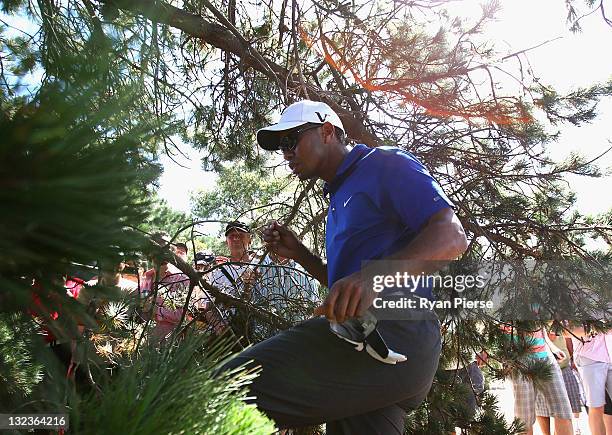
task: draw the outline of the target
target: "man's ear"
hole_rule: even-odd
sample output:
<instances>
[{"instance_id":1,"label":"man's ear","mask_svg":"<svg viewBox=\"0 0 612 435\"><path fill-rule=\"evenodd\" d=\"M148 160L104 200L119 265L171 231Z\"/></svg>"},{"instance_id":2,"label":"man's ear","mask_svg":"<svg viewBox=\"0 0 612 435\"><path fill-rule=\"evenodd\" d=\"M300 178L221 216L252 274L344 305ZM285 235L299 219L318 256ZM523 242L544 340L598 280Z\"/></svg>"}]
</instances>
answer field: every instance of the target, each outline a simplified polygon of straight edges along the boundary
<instances>
[{"instance_id":1,"label":"man's ear","mask_svg":"<svg viewBox=\"0 0 612 435\"><path fill-rule=\"evenodd\" d=\"M335 130L334 126L330 123L329 122L325 122L322 126L322 130L323 140L324 144L332 141L335 134Z\"/></svg>"}]
</instances>

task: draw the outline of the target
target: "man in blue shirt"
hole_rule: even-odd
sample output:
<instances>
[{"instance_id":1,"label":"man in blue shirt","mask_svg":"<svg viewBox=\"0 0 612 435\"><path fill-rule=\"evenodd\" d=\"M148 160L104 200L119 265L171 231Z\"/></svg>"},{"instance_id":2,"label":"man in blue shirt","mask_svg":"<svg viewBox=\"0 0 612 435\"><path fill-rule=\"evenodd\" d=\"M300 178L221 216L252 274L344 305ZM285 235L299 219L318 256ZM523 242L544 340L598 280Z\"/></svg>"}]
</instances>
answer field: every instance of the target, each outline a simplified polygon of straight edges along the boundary
<instances>
[{"instance_id":1,"label":"man in blue shirt","mask_svg":"<svg viewBox=\"0 0 612 435\"><path fill-rule=\"evenodd\" d=\"M403 434L406 411L417 407L427 395L436 370L441 347L439 325L432 313L418 320L389 320L376 320L377 314L370 309L377 295L362 273L362 262L372 260L395 260L389 264L399 265L398 272L414 275L432 272L442 264L458 257L467 247L466 237L450 201L424 167L410 153L391 147L370 148L360 144L350 149L344 145L344 128L337 114L323 102L301 101L291 105L283 112L280 122L257 132L259 146L267 150L281 150L293 173L302 180L317 178L325 180L325 191L330 200L327 221L326 245L327 263L309 251L288 228L273 221L264 232L264 239L273 252L296 261L330 290L326 299L314 312L318 316L248 349L229 363L233 367L252 361L262 367L261 375L250 385L256 404L282 428L327 423L327 434ZM428 288L421 286L413 290L417 297L432 298ZM368 333L379 338L369 342Z\"/></svg>"}]
</instances>

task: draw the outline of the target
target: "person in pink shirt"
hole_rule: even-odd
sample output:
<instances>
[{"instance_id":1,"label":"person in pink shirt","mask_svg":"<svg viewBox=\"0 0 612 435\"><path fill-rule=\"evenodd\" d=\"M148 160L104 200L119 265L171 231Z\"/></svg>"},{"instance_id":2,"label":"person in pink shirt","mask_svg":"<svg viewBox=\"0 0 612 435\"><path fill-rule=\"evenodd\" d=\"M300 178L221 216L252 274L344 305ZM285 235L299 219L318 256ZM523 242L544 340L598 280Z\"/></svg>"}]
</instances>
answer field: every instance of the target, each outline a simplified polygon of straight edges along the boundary
<instances>
[{"instance_id":1,"label":"person in pink shirt","mask_svg":"<svg viewBox=\"0 0 612 435\"><path fill-rule=\"evenodd\" d=\"M533 435L533 427L536 421L536 401L539 394L550 415L554 418L555 433L559 435L568 435L573 433L572 420L572 410L561 370L555 358L562 359L566 357L565 353L558 348L550 339L545 328L529 332L525 331L518 332L511 326L505 325L501 327L510 340L517 342L522 340L531 345L522 363L526 364L529 360L547 361L550 367L551 378L545 381L535 382L531 379L521 374L517 374L511 377L514 400L515 417L525 423L525 435Z\"/></svg>"},{"instance_id":2,"label":"person in pink shirt","mask_svg":"<svg viewBox=\"0 0 612 435\"><path fill-rule=\"evenodd\" d=\"M586 404L589 410L589 425L592 435L612 435L612 417L604 418L604 406L606 402L606 391L612 395L612 331L591 335L584 334L578 327L578 337L572 337L574 352L574 360L582 378L586 399Z\"/></svg>"},{"instance_id":3,"label":"person in pink shirt","mask_svg":"<svg viewBox=\"0 0 612 435\"><path fill-rule=\"evenodd\" d=\"M162 340L168 338L172 331L179 323L183 313L183 308L189 287L189 278L172 264L167 264L164 269L162 276L158 284L158 295L156 299L155 314L156 327L153 332L157 339ZM188 322L192 319L188 314L184 317Z\"/></svg>"},{"instance_id":4,"label":"person in pink shirt","mask_svg":"<svg viewBox=\"0 0 612 435\"><path fill-rule=\"evenodd\" d=\"M165 262L160 266L159 272L161 277L157 283L158 288L153 309L153 317L156 323L155 327L152 332L152 336L158 341L162 341L168 338L179 323L183 313L183 309L189 288L189 277L183 273L175 266L169 263ZM151 269L144 273L141 288L141 296L148 297L153 295L153 290L156 278L156 274L155 269ZM176 255L186 261L187 259L187 245L180 243L176 243L172 248ZM185 320L189 321L193 319L189 314L185 314Z\"/></svg>"}]
</instances>

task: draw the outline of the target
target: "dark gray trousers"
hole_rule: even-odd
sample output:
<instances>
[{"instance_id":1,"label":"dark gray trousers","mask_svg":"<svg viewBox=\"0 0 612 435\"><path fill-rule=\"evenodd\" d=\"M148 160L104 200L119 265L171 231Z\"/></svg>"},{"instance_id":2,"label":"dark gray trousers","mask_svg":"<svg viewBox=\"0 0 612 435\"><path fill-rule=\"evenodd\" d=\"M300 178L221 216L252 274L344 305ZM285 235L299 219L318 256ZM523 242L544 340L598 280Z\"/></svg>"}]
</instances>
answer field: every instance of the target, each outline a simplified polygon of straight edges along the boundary
<instances>
[{"instance_id":1,"label":"dark gray trousers","mask_svg":"<svg viewBox=\"0 0 612 435\"><path fill-rule=\"evenodd\" d=\"M385 364L374 359L365 352L357 352L353 346L333 334L326 319L316 318L302 323L246 350L227 363L224 369L245 365L259 365L263 370L250 387L250 391L258 408L272 418L280 428L290 428L327 423L327 434L375 435L403 434L406 411L416 408L424 399L429 391L437 368L441 344L438 320L406 321L379 321L379 329L390 348L407 356L407 361L393 365Z\"/></svg>"}]
</instances>

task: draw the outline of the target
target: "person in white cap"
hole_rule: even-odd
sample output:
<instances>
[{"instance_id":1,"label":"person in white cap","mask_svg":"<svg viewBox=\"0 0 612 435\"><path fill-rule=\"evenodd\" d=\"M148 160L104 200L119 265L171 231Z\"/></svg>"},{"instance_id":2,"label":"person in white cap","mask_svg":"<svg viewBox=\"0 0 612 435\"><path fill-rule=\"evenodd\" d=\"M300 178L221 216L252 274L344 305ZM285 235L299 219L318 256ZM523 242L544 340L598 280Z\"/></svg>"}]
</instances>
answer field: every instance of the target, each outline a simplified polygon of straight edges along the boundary
<instances>
[{"instance_id":1,"label":"person in white cap","mask_svg":"<svg viewBox=\"0 0 612 435\"><path fill-rule=\"evenodd\" d=\"M329 198L326 232L326 263L307 249L288 228L273 221L263 232L263 238L273 252L296 261L330 290L323 304L314 311L317 316L248 349L226 364L225 369L252 364L262 366L262 371L250 387L257 406L276 422L281 429L327 423L327 434L382 435L403 434L406 411L417 408L429 392L437 367L441 345L439 323L430 310L378 310L373 302L378 296L393 303L395 298L432 299L431 288L417 286L407 291L392 285L377 294L362 268L362 262L373 260L396 260L385 263L413 275L432 272L442 264L458 257L468 247L464 231L452 208L452 204L438 184L415 157L401 149L389 147L370 148L359 144L349 149L344 142L345 130L339 117L326 103L300 100L287 108L278 123L257 132L257 143L266 150L281 150L292 172L302 180L317 178L325 180L324 192Z\"/></svg>"},{"instance_id":2,"label":"person in white cap","mask_svg":"<svg viewBox=\"0 0 612 435\"><path fill-rule=\"evenodd\" d=\"M230 254L229 261L222 264L218 267L213 268L211 272L207 275L207 280L213 285L233 296L249 299L252 288L256 278L256 274L250 264L255 261L250 250L252 235L250 227L244 223L237 221L233 221L226 225L225 233L226 241Z\"/></svg>"}]
</instances>

